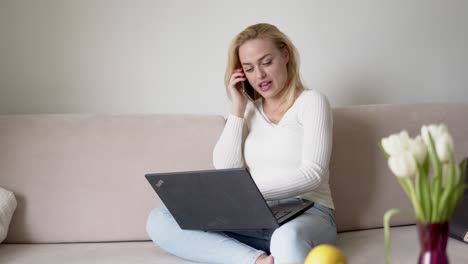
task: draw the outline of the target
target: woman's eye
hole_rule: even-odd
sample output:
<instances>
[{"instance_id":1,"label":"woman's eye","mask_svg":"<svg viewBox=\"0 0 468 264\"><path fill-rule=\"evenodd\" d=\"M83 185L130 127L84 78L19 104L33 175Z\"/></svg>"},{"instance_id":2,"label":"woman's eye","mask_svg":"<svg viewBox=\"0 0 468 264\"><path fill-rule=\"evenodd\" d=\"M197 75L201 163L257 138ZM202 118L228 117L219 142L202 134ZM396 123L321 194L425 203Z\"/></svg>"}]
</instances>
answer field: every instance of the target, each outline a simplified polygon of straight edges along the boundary
<instances>
[{"instance_id":1,"label":"woman's eye","mask_svg":"<svg viewBox=\"0 0 468 264\"><path fill-rule=\"evenodd\" d=\"M265 65L269 65L273 62L271 61L266 61L262 64Z\"/></svg>"},{"instance_id":2,"label":"woman's eye","mask_svg":"<svg viewBox=\"0 0 468 264\"><path fill-rule=\"evenodd\" d=\"M243 70L246 72L252 72L253 68L250 68L248 69Z\"/></svg>"}]
</instances>

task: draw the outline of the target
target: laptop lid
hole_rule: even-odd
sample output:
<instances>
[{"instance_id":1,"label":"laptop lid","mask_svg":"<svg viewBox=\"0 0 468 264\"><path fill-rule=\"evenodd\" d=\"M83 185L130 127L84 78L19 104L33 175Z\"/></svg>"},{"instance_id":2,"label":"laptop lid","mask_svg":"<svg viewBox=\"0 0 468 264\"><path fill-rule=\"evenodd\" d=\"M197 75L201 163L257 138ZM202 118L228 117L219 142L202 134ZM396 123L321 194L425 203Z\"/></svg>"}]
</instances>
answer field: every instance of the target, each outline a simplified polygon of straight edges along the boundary
<instances>
[{"instance_id":1,"label":"laptop lid","mask_svg":"<svg viewBox=\"0 0 468 264\"><path fill-rule=\"evenodd\" d=\"M234 169L212 170L184 172L149 174L146 177L155 191L169 210L182 229L221 231L229 231L259 229L274 229L298 216L315 204L311 201L300 199L268 205L258 189L249 172L246 168Z\"/></svg>"},{"instance_id":2,"label":"laptop lid","mask_svg":"<svg viewBox=\"0 0 468 264\"><path fill-rule=\"evenodd\" d=\"M221 170L213 170L150 174L144 175L182 229L223 231L257 229L271 229L279 227L278 223L250 175L246 169L225 169Z\"/></svg>"}]
</instances>

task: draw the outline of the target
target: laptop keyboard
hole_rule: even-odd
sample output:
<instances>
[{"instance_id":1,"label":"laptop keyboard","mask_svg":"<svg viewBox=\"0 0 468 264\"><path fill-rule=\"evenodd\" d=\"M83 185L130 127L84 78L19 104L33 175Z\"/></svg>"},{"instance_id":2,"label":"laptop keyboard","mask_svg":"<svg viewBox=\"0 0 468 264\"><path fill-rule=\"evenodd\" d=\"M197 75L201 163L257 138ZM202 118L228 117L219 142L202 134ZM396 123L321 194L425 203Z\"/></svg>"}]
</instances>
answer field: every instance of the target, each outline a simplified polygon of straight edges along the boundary
<instances>
[{"instance_id":1,"label":"laptop keyboard","mask_svg":"<svg viewBox=\"0 0 468 264\"><path fill-rule=\"evenodd\" d=\"M273 213L275 217L277 220L280 219L285 216L289 214L292 211L274 211Z\"/></svg>"}]
</instances>

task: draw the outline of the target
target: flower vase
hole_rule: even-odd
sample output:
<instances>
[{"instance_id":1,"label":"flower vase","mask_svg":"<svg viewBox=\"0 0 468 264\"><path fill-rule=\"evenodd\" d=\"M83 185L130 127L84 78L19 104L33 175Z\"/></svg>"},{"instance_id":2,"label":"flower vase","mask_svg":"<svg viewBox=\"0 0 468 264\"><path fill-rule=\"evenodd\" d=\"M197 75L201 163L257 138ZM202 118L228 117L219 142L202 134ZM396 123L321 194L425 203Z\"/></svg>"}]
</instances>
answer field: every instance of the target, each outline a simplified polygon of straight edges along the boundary
<instances>
[{"instance_id":1,"label":"flower vase","mask_svg":"<svg viewBox=\"0 0 468 264\"><path fill-rule=\"evenodd\" d=\"M418 261L418 264L449 264L448 258L446 252L447 243L448 239L448 233L449 227L448 222L434 223L426 223L418 222L417 224L420 243L421 249Z\"/></svg>"}]
</instances>

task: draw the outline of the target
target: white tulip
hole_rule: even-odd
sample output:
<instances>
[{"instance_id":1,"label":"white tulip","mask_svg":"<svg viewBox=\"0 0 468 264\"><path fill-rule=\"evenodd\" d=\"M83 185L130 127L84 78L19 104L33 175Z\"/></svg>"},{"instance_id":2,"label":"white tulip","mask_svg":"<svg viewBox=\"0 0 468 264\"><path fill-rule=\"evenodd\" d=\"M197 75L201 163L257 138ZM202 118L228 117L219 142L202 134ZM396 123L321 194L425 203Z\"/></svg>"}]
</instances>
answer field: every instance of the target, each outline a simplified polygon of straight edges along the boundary
<instances>
[{"instance_id":1,"label":"white tulip","mask_svg":"<svg viewBox=\"0 0 468 264\"><path fill-rule=\"evenodd\" d=\"M436 140L436 148L437 154L440 160L444 162L445 162L449 161L451 153L453 149L453 139L448 133L443 135Z\"/></svg>"},{"instance_id":2,"label":"white tulip","mask_svg":"<svg viewBox=\"0 0 468 264\"><path fill-rule=\"evenodd\" d=\"M417 162L421 164L424 161L427 154L427 148L424 142L420 136L419 136L414 139L410 138L407 132L405 130L397 134L393 134L386 138L383 138L381 142L382 146L386 153L392 156L398 155L403 152L408 152L413 155Z\"/></svg>"},{"instance_id":3,"label":"white tulip","mask_svg":"<svg viewBox=\"0 0 468 264\"><path fill-rule=\"evenodd\" d=\"M445 125L441 124L439 125L432 124L428 125L423 125L421 128L421 135L425 143L429 145L429 133L430 133L434 140L443 134L448 133Z\"/></svg>"},{"instance_id":4,"label":"white tulip","mask_svg":"<svg viewBox=\"0 0 468 264\"><path fill-rule=\"evenodd\" d=\"M450 155L453 150L453 140L451 136L448 131L447 127L443 124L437 125L430 125L421 127L421 134L423 139L428 147L430 143L429 136L429 132L432 137L434 142L434 146L436 150L436 153L438 157L442 162L446 162L450 159Z\"/></svg>"},{"instance_id":5,"label":"white tulip","mask_svg":"<svg viewBox=\"0 0 468 264\"><path fill-rule=\"evenodd\" d=\"M414 139L412 139L409 141L408 150L415 158L418 163L421 164L423 163L426 157L427 153L427 148L421 136L418 136Z\"/></svg>"},{"instance_id":6,"label":"white tulip","mask_svg":"<svg viewBox=\"0 0 468 264\"><path fill-rule=\"evenodd\" d=\"M393 134L386 138L383 138L381 142L383 148L388 155L392 156L398 154L407 149L409 138L407 131L403 130L398 134Z\"/></svg>"},{"instance_id":7,"label":"white tulip","mask_svg":"<svg viewBox=\"0 0 468 264\"><path fill-rule=\"evenodd\" d=\"M416 172L417 168L416 161L414 157L411 153L406 151L407 152L402 152L396 155L392 156L388 159L388 165L390 169L396 176L401 178L414 176Z\"/></svg>"}]
</instances>

